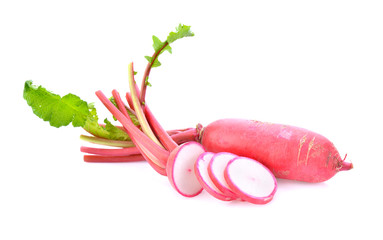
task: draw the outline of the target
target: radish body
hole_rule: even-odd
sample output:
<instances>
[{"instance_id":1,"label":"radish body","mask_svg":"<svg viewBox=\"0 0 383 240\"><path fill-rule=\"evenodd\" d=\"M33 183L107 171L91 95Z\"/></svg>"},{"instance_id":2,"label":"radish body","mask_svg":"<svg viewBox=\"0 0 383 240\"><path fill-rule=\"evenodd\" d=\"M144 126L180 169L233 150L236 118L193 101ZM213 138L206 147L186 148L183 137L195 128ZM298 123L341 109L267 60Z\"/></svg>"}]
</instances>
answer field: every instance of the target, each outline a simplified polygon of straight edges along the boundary
<instances>
[{"instance_id":1,"label":"radish body","mask_svg":"<svg viewBox=\"0 0 383 240\"><path fill-rule=\"evenodd\" d=\"M222 191L219 190L213 182L209 175L208 171L208 167L210 162L214 155L214 153L209 152L205 152L199 156L195 164L195 170L196 176L198 180L203 188L205 190L211 195L216 198L220 200L227 201L233 200L233 198L225 195Z\"/></svg>"},{"instance_id":2,"label":"radish body","mask_svg":"<svg viewBox=\"0 0 383 240\"><path fill-rule=\"evenodd\" d=\"M255 204L265 204L271 201L277 189L277 183L275 178L273 174L264 166L255 160L253 159L242 157L238 157L230 160L225 169L224 174L225 179L231 189L242 199Z\"/></svg>"},{"instance_id":3,"label":"radish body","mask_svg":"<svg viewBox=\"0 0 383 240\"><path fill-rule=\"evenodd\" d=\"M274 124L251 120L233 119L223 119L214 122L203 128L200 134L200 141L207 151L214 152L229 152L237 155L251 158L258 161L270 169L275 176L279 178L290 179L308 182L322 182L328 180L341 170L348 170L352 168L352 164L343 161L333 143L326 138L318 134L305 129L286 125Z\"/></svg>"},{"instance_id":4,"label":"radish body","mask_svg":"<svg viewBox=\"0 0 383 240\"><path fill-rule=\"evenodd\" d=\"M196 142L188 142L177 147L171 152L166 166L166 172L169 180L171 184L177 192L186 197L192 197L198 195L203 189L198 180L195 173L194 168L195 163L199 156L205 152L205 150L202 145Z\"/></svg>"}]
</instances>

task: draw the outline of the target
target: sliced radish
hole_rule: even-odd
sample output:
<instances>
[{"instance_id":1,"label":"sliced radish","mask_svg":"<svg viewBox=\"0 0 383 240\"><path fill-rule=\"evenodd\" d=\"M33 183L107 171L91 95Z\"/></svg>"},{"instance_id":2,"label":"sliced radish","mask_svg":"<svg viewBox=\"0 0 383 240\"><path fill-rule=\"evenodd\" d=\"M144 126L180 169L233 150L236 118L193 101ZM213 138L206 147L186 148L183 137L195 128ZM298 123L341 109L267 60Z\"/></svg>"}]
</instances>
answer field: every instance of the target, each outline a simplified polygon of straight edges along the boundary
<instances>
[{"instance_id":1,"label":"sliced radish","mask_svg":"<svg viewBox=\"0 0 383 240\"><path fill-rule=\"evenodd\" d=\"M234 154L226 152L222 152L220 153L216 153L212 158L208 166L208 174L215 186L225 195L233 199L238 199L238 196L231 190L229 185L227 183L224 176L224 171L229 161L239 156Z\"/></svg>"},{"instance_id":2,"label":"sliced radish","mask_svg":"<svg viewBox=\"0 0 383 240\"><path fill-rule=\"evenodd\" d=\"M201 154L205 152L205 150L202 145L196 142L188 142L175 148L171 153L168 160L166 168L167 175L172 186L182 195L186 197L192 197L198 195L203 189L197 178L195 174L194 167L196 161Z\"/></svg>"},{"instance_id":3,"label":"sliced radish","mask_svg":"<svg viewBox=\"0 0 383 240\"><path fill-rule=\"evenodd\" d=\"M227 201L233 200L233 198L229 196L224 195L223 192L218 189L213 182L210 177L208 173L208 167L211 160L214 155L214 153L210 152L205 152L199 156L195 164L195 170L196 176L203 188L205 190L211 195L216 198L220 200Z\"/></svg>"},{"instance_id":4,"label":"sliced radish","mask_svg":"<svg viewBox=\"0 0 383 240\"><path fill-rule=\"evenodd\" d=\"M277 189L277 183L275 177L270 170L256 160L244 157L239 157L233 159L229 161L226 168L224 172L224 176L226 181L231 189L242 199L255 204L265 204L271 201Z\"/></svg>"}]
</instances>

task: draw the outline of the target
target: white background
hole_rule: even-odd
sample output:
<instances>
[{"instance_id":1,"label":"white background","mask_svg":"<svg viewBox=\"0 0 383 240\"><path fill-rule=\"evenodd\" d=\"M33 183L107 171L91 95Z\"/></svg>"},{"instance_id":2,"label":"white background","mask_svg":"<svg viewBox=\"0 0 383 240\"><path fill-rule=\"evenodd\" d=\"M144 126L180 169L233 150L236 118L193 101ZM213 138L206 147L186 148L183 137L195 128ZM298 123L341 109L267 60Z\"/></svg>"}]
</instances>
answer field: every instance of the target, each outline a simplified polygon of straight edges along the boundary
<instances>
[{"instance_id":1,"label":"white background","mask_svg":"<svg viewBox=\"0 0 383 240\"><path fill-rule=\"evenodd\" d=\"M92 1L5 1L0 2L0 69L1 91L0 220L0 239L93 239L312 239L359 238L382 239L380 218L382 214L382 148L383 120L382 116L383 44L383 7L381 1L296 1ZM122 92L128 91L127 64L134 61L139 80L146 64L144 56L152 54L152 34L164 39L180 23L191 25L196 37L175 41L172 55L166 52L160 58L163 66L152 70L151 81L153 87L148 89L147 103L166 129L192 127L199 123L205 125L219 118L236 117L300 126L322 134L334 142L342 156L347 154L355 169L340 173L326 183L310 184L278 179L279 188L273 201L263 206L240 202L223 202L213 198L205 192L195 198L185 198L175 192L166 178L159 175L144 162L121 164L84 164L79 148L83 143L78 139L83 130L70 127L55 129L35 116L22 97L23 83L30 79L59 94L73 93L90 102L95 102L101 118L110 117L94 95L96 89L108 94L115 88Z\"/></svg>"}]
</instances>

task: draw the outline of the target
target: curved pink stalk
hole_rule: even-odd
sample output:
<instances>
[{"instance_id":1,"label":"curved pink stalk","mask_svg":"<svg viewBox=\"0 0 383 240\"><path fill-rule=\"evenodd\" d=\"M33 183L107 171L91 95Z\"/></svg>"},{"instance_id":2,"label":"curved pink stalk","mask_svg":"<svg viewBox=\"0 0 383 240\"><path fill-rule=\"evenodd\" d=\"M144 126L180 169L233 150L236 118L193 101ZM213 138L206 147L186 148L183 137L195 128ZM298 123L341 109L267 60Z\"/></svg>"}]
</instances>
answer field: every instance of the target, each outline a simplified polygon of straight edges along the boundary
<instances>
[{"instance_id":1,"label":"curved pink stalk","mask_svg":"<svg viewBox=\"0 0 383 240\"><path fill-rule=\"evenodd\" d=\"M130 108L134 109L134 107L131 95L128 91L126 94L127 97L126 97L128 104L130 107Z\"/></svg>"},{"instance_id":2,"label":"curved pink stalk","mask_svg":"<svg viewBox=\"0 0 383 240\"><path fill-rule=\"evenodd\" d=\"M118 91L115 88L113 91L112 89L112 94L119 110L128 118L130 118L130 117L126 108L127 108L125 104L123 102L120 96L119 95ZM129 111L134 112L134 110L129 109ZM118 96L117 98L115 97Z\"/></svg>"},{"instance_id":3,"label":"curved pink stalk","mask_svg":"<svg viewBox=\"0 0 383 240\"><path fill-rule=\"evenodd\" d=\"M153 154L156 158L148 158L147 160L152 163L162 168L164 168L166 164L167 159L170 153L164 149L156 144L147 136L142 132L132 123L131 119L126 117L122 112L117 109L101 91L96 91L96 95L105 106L116 118L122 125L124 127L135 143L139 145L136 147L143 147Z\"/></svg>"},{"instance_id":4,"label":"curved pink stalk","mask_svg":"<svg viewBox=\"0 0 383 240\"><path fill-rule=\"evenodd\" d=\"M161 143L167 150L172 151L179 145L176 143L170 138L169 133L166 132L159 123L154 116L150 110L147 104L146 103L143 107L144 114L149 125L154 133ZM130 93L126 93L126 98L128 102L133 102L132 97ZM134 85L132 89L135 89L137 96L140 97L138 87L134 82Z\"/></svg>"},{"instance_id":5,"label":"curved pink stalk","mask_svg":"<svg viewBox=\"0 0 383 240\"><path fill-rule=\"evenodd\" d=\"M112 94L117 105L119 110L123 113L125 117L129 118L129 115L125 107L125 105L122 101L122 100L117 90L113 89L115 90L112 90Z\"/></svg>"},{"instance_id":6,"label":"curved pink stalk","mask_svg":"<svg viewBox=\"0 0 383 240\"><path fill-rule=\"evenodd\" d=\"M163 128L154 116L150 110L148 106L145 106L144 111L146 117L148 121L148 122L156 135L159 139L160 141L165 147L167 149L171 152L173 150L177 147L178 147L178 144L174 142L172 138L169 135Z\"/></svg>"},{"instance_id":7,"label":"curved pink stalk","mask_svg":"<svg viewBox=\"0 0 383 240\"><path fill-rule=\"evenodd\" d=\"M147 83L146 81L149 76L151 69L153 65L153 64L163 49L168 46L169 43L166 41L164 45L157 51L152 55L152 61L148 63L143 76L141 88L141 91L140 96L141 94L140 100L141 102L145 102L145 98L146 92Z\"/></svg>"},{"instance_id":8,"label":"curved pink stalk","mask_svg":"<svg viewBox=\"0 0 383 240\"><path fill-rule=\"evenodd\" d=\"M131 93L132 100L135 112L138 120L141 126L143 132L155 143L162 147L164 147L162 145L155 135L150 126L147 120L142 107L142 102L140 102L139 90L134 79L134 74L133 63L131 62L128 66L129 85Z\"/></svg>"}]
</instances>

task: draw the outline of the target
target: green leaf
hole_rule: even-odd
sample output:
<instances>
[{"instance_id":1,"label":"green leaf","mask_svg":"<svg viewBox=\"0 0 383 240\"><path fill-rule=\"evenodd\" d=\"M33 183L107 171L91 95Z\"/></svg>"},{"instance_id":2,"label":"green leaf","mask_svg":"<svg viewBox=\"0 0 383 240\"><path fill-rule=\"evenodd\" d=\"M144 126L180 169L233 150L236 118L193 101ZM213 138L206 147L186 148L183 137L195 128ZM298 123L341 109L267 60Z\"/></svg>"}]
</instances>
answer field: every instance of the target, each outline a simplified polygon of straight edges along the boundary
<instances>
[{"instance_id":1,"label":"green leaf","mask_svg":"<svg viewBox=\"0 0 383 240\"><path fill-rule=\"evenodd\" d=\"M152 86L148 79L149 79L149 77L148 75L145 79L145 85L151 87Z\"/></svg>"},{"instance_id":2,"label":"green leaf","mask_svg":"<svg viewBox=\"0 0 383 240\"><path fill-rule=\"evenodd\" d=\"M165 42L163 42L157 37L153 35L152 37L153 41L153 47L156 53L157 52L161 50L161 53L160 54L166 50L167 51L171 54L172 53L172 49L168 44L165 48L164 45L166 44L166 40Z\"/></svg>"},{"instance_id":3,"label":"green leaf","mask_svg":"<svg viewBox=\"0 0 383 240\"><path fill-rule=\"evenodd\" d=\"M105 128L109 134L109 135L108 139L117 140L125 141L130 139L127 133L119 128L113 125L109 120L105 119L104 121L105 125L106 123Z\"/></svg>"},{"instance_id":4,"label":"green leaf","mask_svg":"<svg viewBox=\"0 0 383 240\"><path fill-rule=\"evenodd\" d=\"M96 109L93 103L88 103L82 100L77 96L73 94L68 94L62 97L47 90L41 86L37 86L33 85L32 81L25 81L23 96L36 115L44 120L49 122L52 126L56 127L67 126L72 122L73 127L82 127L87 131L92 134L99 137L114 140L130 140L128 134L122 130L114 126L107 120L105 128L98 123L98 118ZM134 115L132 113L132 120L134 119ZM138 122L137 118L134 122Z\"/></svg>"},{"instance_id":5,"label":"green leaf","mask_svg":"<svg viewBox=\"0 0 383 240\"><path fill-rule=\"evenodd\" d=\"M24 87L23 96L27 103L32 109L34 114L45 121L49 122L51 126L57 127L66 126L71 123L75 127L80 127L84 126L87 119L89 115L88 103L82 100L77 96L72 94L68 94L63 97L53 93L40 86L33 85L32 81L26 81Z\"/></svg>"},{"instance_id":6,"label":"green leaf","mask_svg":"<svg viewBox=\"0 0 383 240\"><path fill-rule=\"evenodd\" d=\"M179 24L180 25L176 28L176 32L172 32L168 34L167 40L163 42L157 37L153 35L152 37L153 41L153 47L155 51L155 53L152 57L148 56L145 56L145 57L151 65L151 67L157 67L161 66L161 64L158 59L158 58L164 51L168 51L171 55L172 49L170 45L170 43L172 43L177 40L185 37L189 37L194 36L194 33L190 31L190 26Z\"/></svg>"},{"instance_id":7,"label":"green leaf","mask_svg":"<svg viewBox=\"0 0 383 240\"><path fill-rule=\"evenodd\" d=\"M158 56L154 61L153 63L153 58L149 56L145 56L146 59L151 63L152 63L152 67L157 67L161 66L161 64L158 60Z\"/></svg>"},{"instance_id":8,"label":"green leaf","mask_svg":"<svg viewBox=\"0 0 383 240\"><path fill-rule=\"evenodd\" d=\"M103 121L106 123L105 127L101 126L98 122L98 118L97 116L96 109L91 109L92 114L87 120L83 128L87 131L96 136L99 137L112 140L130 140L130 138L128 134L120 129L116 127L106 119Z\"/></svg>"},{"instance_id":9,"label":"green leaf","mask_svg":"<svg viewBox=\"0 0 383 240\"><path fill-rule=\"evenodd\" d=\"M139 126L140 124L137 118L131 111L129 108L126 108L127 111L129 116L132 121L134 125ZM117 103L115 101L114 97L110 97L109 99L118 109ZM117 120L116 118L115 120Z\"/></svg>"},{"instance_id":10,"label":"green leaf","mask_svg":"<svg viewBox=\"0 0 383 240\"><path fill-rule=\"evenodd\" d=\"M184 37L189 37L194 36L194 33L190 31L190 26L186 26L186 25L179 24L178 28L177 26L176 28L176 32L173 32L169 33L168 38L167 36L167 41L169 44L175 41Z\"/></svg>"}]
</instances>

